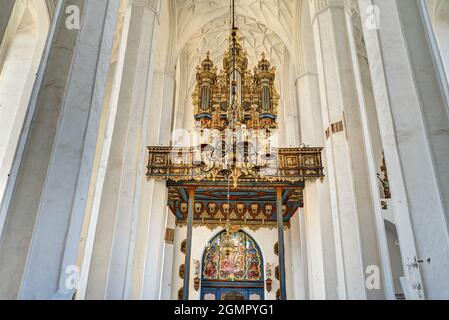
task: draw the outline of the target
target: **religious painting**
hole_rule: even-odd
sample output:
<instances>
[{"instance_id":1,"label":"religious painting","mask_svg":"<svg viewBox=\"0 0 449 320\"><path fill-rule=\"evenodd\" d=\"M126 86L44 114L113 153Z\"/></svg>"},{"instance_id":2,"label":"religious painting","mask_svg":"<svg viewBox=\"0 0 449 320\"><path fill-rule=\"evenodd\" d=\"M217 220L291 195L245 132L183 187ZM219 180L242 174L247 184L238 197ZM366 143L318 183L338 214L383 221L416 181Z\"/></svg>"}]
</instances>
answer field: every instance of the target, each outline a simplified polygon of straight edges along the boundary
<instances>
[{"instance_id":1,"label":"religious painting","mask_svg":"<svg viewBox=\"0 0 449 320\"><path fill-rule=\"evenodd\" d=\"M261 261L259 252L256 248L252 240L252 239L247 238L246 241L246 259L247 271L246 278L249 280L258 280L261 278L260 261Z\"/></svg>"},{"instance_id":2,"label":"religious painting","mask_svg":"<svg viewBox=\"0 0 449 320\"><path fill-rule=\"evenodd\" d=\"M261 264L262 259L260 250L252 238L242 231L229 233L223 232L212 239L205 251L203 261L203 280L238 281L260 281L263 277L263 272Z\"/></svg>"},{"instance_id":3,"label":"religious painting","mask_svg":"<svg viewBox=\"0 0 449 320\"><path fill-rule=\"evenodd\" d=\"M220 256L219 277L222 280L243 280L245 275L245 236L242 232L231 233L231 240L233 244L233 247L225 252L221 252ZM221 242L224 243L224 237L227 233L222 233L221 238Z\"/></svg>"},{"instance_id":4,"label":"religious painting","mask_svg":"<svg viewBox=\"0 0 449 320\"><path fill-rule=\"evenodd\" d=\"M205 252L204 261L204 278L207 279L218 279L218 274L219 252L219 241L215 241L209 246Z\"/></svg>"}]
</instances>

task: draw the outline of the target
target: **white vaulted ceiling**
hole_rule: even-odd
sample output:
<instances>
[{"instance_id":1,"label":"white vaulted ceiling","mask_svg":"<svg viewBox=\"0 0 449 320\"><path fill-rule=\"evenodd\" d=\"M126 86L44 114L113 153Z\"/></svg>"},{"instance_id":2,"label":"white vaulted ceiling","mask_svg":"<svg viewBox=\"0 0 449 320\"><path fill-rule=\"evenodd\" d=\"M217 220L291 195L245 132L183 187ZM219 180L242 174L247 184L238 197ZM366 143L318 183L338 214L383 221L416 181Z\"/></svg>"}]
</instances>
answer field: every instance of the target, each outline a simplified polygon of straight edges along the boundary
<instances>
[{"instance_id":1,"label":"white vaulted ceiling","mask_svg":"<svg viewBox=\"0 0 449 320\"><path fill-rule=\"evenodd\" d=\"M245 48L248 52L252 67L263 50L270 58L281 61L284 50L291 44L293 20L293 14L295 6L295 0L236 0L237 25L241 31ZM216 0L176 0L177 14L178 44L182 47L186 45L192 55L202 56L209 50L213 57L220 59L228 44L228 38L230 30L230 1Z\"/></svg>"},{"instance_id":2,"label":"white vaulted ceiling","mask_svg":"<svg viewBox=\"0 0 449 320\"><path fill-rule=\"evenodd\" d=\"M235 0L236 10L236 26L239 28L243 46L248 55L250 70L254 67L261 58L261 54L265 53L272 65L276 67L276 86L281 95L280 108L281 112L294 108L290 104L294 90L288 87L294 83L293 75L296 71L295 63L297 63L297 48L295 44L299 37L298 16L302 1L298 0ZM213 61L218 69L222 68L223 56L229 45L231 12L230 7L230 0L172 0L173 5L172 17L176 17L170 27L176 32L175 56L177 60L178 77L177 100L178 117L190 119L192 111L191 98L195 83L196 75L196 68L209 52ZM289 110L286 114L292 114Z\"/></svg>"},{"instance_id":3,"label":"white vaulted ceiling","mask_svg":"<svg viewBox=\"0 0 449 320\"><path fill-rule=\"evenodd\" d=\"M184 48L189 60L188 72L192 75L191 79L194 79L195 67L205 58L206 52L210 52L212 59L219 69L222 67L222 62L225 51L229 45L230 21L228 17L222 17L209 22L194 33L186 44ZM249 61L249 68L253 68L260 59L263 52L266 53L272 64L276 66L281 65L285 52L287 49L283 42L276 33L251 17L238 16L236 25L239 26L242 43L248 55Z\"/></svg>"},{"instance_id":4,"label":"white vaulted ceiling","mask_svg":"<svg viewBox=\"0 0 449 320\"><path fill-rule=\"evenodd\" d=\"M261 25L267 26L281 38L286 43L291 43L291 33L293 25L293 15L295 11L295 5L297 1L293 0L236 0L236 15L240 17L249 17ZM177 10L177 23L179 40L181 45L185 42L189 40L191 35L212 21L218 20L218 26L222 24L225 17L229 23L230 11L230 0L176 0ZM243 30L245 25L240 25Z\"/></svg>"},{"instance_id":5,"label":"white vaulted ceiling","mask_svg":"<svg viewBox=\"0 0 449 320\"><path fill-rule=\"evenodd\" d=\"M257 51L264 51L275 58L282 57L282 44L287 47L291 44L293 24L293 14L295 6L295 0L236 0L237 25L240 29L245 41L245 46L250 56L250 62L254 63ZM230 31L230 0L178 0L176 3L178 43L182 48L185 44L193 48L197 43L196 51L203 54L208 50L217 57L223 54L215 51L224 51Z\"/></svg>"},{"instance_id":6,"label":"white vaulted ceiling","mask_svg":"<svg viewBox=\"0 0 449 320\"><path fill-rule=\"evenodd\" d=\"M222 67L223 55L229 44L230 24L230 0L176 0L176 21L178 54L184 55L184 65L180 66L187 75L188 82L187 90L192 91L194 83L196 66L204 59L206 52L210 52L212 59L218 68ZM279 77L286 54L293 52L293 42L294 16L296 0L235 0L236 8L236 24L240 31L240 35L243 41L243 45L248 54L250 68L254 67L260 59L262 52L266 53L272 64L277 67Z\"/></svg>"},{"instance_id":7,"label":"white vaulted ceiling","mask_svg":"<svg viewBox=\"0 0 449 320\"><path fill-rule=\"evenodd\" d=\"M248 54L250 67L255 66L260 58L261 53L264 52L271 58L273 63L277 64L281 61L286 48L280 37L265 25L250 17L238 16L236 20L236 25L240 27L240 33L243 45ZM211 51L213 61L222 61L225 49L227 49L229 45L230 22L227 16L222 18L218 18L208 23L192 35L186 46L189 53L196 58L203 57L206 51Z\"/></svg>"}]
</instances>

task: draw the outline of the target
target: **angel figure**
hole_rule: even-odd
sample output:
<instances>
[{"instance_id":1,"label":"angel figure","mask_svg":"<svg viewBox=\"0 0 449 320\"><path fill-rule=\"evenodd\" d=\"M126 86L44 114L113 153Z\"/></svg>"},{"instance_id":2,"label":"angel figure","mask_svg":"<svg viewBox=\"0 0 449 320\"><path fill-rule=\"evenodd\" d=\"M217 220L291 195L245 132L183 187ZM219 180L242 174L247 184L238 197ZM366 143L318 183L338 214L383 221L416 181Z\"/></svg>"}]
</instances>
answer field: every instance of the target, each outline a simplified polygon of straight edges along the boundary
<instances>
[{"instance_id":1,"label":"angel figure","mask_svg":"<svg viewBox=\"0 0 449 320\"><path fill-rule=\"evenodd\" d=\"M194 273L196 277L199 277L200 269L200 261L198 260L193 260L194 264Z\"/></svg>"},{"instance_id":2,"label":"angel figure","mask_svg":"<svg viewBox=\"0 0 449 320\"><path fill-rule=\"evenodd\" d=\"M272 270L273 264L269 263L267 263L266 266L266 272L267 278L271 278L272 274Z\"/></svg>"}]
</instances>

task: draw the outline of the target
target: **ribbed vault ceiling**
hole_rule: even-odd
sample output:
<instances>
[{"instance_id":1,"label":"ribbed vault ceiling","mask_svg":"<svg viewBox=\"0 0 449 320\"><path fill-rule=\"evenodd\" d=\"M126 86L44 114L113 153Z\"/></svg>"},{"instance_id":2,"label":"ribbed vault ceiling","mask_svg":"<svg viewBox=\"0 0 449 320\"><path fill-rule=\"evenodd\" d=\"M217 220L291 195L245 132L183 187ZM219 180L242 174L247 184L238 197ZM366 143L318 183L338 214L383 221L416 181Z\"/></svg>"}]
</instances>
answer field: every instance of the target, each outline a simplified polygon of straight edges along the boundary
<instances>
[{"instance_id":1,"label":"ribbed vault ceiling","mask_svg":"<svg viewBox=\"0 0 449 320\"><path fill-rule=\"evenodd\" d=\"M183 54L187 59L187 65L181 66L189 75L189 91L194 85L195 68L205 56L206 52L210 51L212 60L221 68L224 51L228 48L230 29L230 1L222 0L176 0L178 45L182 47ZM292 50L293 13L295 12L295 0L236 0L236 24L239 28L244 47L248 54L250 68L254 67L260 59L262 52L266 53L272 64L276 66L279 72L286 53Z\"/></svg>"}]
</instances>

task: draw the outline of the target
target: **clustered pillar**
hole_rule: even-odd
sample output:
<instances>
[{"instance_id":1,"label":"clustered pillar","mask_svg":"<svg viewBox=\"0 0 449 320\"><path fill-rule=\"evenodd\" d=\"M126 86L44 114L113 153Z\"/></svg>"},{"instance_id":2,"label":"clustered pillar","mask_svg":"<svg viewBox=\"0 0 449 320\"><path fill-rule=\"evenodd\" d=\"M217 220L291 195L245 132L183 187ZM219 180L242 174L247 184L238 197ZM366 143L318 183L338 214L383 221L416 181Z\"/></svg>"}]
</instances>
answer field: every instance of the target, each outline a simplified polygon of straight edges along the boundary
<instances>
[{"instance_id":1,"label":"clustered pillar","mask_svg":"<svg viewBox=\"0 0 449 320\"><path fill-rule=\"evenodd\" d=\"M43 74L42 80L35 85L29 109L35 111L28 131L24 130L26 145L20 157L20 167L13 186L14 190L8 209L7 218L0 242L0 298L7 299L71 299L75 290L69 277L75 266L90 177L92 169L106 77L112 49L112 43L118 9L119 0L101 1L72 0L63 1L50 43L49 54L45 62L48 67L40 69ZM79 29L67 28L65 11L69 5L78 7L82 20Z\"/></svg>"}]
</instances>

